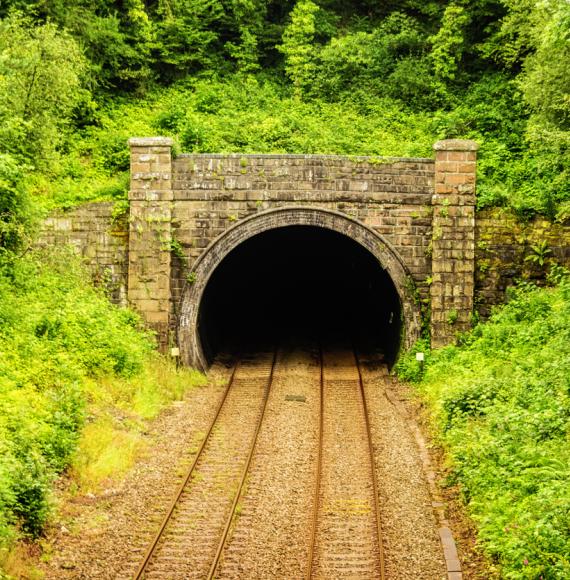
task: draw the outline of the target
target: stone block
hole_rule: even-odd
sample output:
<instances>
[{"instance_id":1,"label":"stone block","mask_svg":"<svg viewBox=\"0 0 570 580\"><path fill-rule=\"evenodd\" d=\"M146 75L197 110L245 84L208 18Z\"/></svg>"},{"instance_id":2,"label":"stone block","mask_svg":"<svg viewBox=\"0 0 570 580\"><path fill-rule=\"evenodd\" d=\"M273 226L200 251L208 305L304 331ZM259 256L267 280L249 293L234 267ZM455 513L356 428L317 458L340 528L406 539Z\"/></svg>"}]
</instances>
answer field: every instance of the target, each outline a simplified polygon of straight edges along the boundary
<instances>
[{"instance_id":1,"label":"stone block","mask_svg":"<svg viewBox=\"0 0 570 580\"><path fill-rule=\"evenodd\" d=\"M434 144L433 148L437 153L445 151L462 151L475 152L480 148L477 142L470 140L450 139L438 141Z\"/></svg>"},{"instance_id":2,"label":"stone block","mask_svg":"<svg viewBox=\"0 0 570 580\"><path fill-rule=\"evenodd\" d=\"M143 317L145 321L151 324L158 323L168 324L169 318L169 311L149 311L147 312L142 312Z\"/></svg>"},{"instance_id":3,"label":"stone block","mask_svg":"<svg viewBox=\"0 0 570 580\"><path fill-rule=\"evenodd\" d=\"M475 183L475 174L450 173L446 173L444 179L446 184L455 185L460 185L471 184Z\"/></svg>"}]
</instances>

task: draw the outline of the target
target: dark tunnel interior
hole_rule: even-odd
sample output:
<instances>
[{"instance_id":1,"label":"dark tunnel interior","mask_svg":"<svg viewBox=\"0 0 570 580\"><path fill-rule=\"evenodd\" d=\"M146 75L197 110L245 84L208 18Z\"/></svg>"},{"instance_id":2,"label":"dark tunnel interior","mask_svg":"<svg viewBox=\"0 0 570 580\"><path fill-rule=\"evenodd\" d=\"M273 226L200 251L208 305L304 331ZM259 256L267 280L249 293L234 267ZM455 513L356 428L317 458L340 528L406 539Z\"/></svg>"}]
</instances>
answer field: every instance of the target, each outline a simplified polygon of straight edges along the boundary
<instances>
[{"instance_id":1,"label":"dark tunnel interior","mask_svg":"<svg viewBox=\"0 0 570 580\"><path fill-rule=\"evenodd\" d=\"M228 254L213 273L205 289L199 309L198 329L204 353L209 364L219 352L240 352L243 348L267 347L293 341L353 344L367 351L382 351L389 365L393 362L399 349L402 320L400 301L391 278L371 253L349 237L331 230L310 226L288 226L270 230L248 239Z\"/></svg>"}]
</instances>

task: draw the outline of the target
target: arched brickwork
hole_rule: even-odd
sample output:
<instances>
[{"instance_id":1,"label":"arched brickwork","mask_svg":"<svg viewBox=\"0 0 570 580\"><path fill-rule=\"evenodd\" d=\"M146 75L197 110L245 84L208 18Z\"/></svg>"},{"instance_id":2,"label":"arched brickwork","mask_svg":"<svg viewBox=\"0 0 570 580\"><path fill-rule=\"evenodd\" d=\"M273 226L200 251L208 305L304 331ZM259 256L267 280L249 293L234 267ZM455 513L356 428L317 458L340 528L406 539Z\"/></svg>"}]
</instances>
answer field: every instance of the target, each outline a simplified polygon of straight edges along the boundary
<instances>
[{"instance_id":1,"label":"arched brickwork","mask_svg":"<svg viewBox=\"0 0 570 580\"><path fill-rule=\"evenodd\" d=\"M378 260L379 266L388 272L399 295L403 316L403 346L408 347L419 337L420 325L420 313L410 292L410 276L403 261L391 244L375 231L356 220L336 211L297 206L293 207L283 207L259 213L241 221L226 231L211 243L193 267L192 282L187 284L183 292L179 321L178 338L183 363L203 369L207 366L200 342L197 320L203 293L212 274L230 252L246 240L256 235L272 229L298 225L310 226L332 230L351 238L365 248Z\"/></svg>"},{"instance_id":2,"label":"arched brickwork","mask_svg":"<svg viewBox=\"0 0 570 580\"><path fill-rule=\"evenodd\" d=\"M470 327L474 302L475 240L475 191L477 144L471 141L447 140L434 144L435 158L384 158L308 155L172 154L172 139L158 138L131 138L131 176L129 220L127 299L156 333L162 351L176 344L175 331L179 328L184 363L195 359L198 345L192 346L188 333L196 332L191 325L201 292L217 261L244 237L286 224L286 220L335 229L356 239L386 268L397 287L406 317L405 347L416 333L419 316L412 311L413 300L406 297L406 286L417 288L415 297L429 308L432 348L448 344ZM195 288L184 290L184 283L195 272Z\"/></svg>"}]
</instances>

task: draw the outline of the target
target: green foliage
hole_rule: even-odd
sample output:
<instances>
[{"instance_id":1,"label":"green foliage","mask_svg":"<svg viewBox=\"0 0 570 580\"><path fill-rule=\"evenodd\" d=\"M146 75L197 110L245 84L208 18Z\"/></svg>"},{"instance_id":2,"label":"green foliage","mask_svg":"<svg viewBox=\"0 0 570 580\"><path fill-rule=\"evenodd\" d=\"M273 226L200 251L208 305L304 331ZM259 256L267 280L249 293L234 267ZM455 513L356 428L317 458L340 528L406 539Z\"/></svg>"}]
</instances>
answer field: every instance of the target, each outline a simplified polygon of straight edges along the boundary
<instances>
[{"instance_id":1,"label":"green foliage","mask_svg":"<svg viewBox=\"0 0 570 580\"><path fill-rule=\"evenodd\" d=\"M547 241L543 240L543 241L531 246L531 253L525 257L525 261L529 261L534 263L541 267L545 265L547 261L549 256L553 252L549 249Z\"/></svg>"},{"instance_id":2,"label":"green foliage","mask_svg":"<svg viewBox=\"0 0 570 580\"><path fill-rule=\"evenodd\" d=\"M285 57L285 70L293 85L295 93L299 96L307 89L312 79L314 71L314 53L313 42L315 34L315 16L319 7L311 0L298 0L291 14L291 21L283 33L283 43L278 47Z\"/></svg>"},{"instance_id":3,"label":"green foliage","mask_svg":"<svg viewBox=\"0 0 570 580\"><path fill-rule=\"evenodd\" d=\"M525 59L523 75L520 80L526 98L531 105L536 115L552 126L570 131L570 5L565 0L549 0L535 5L529 16L530 29L529 33L535 51Z\"/></svg>"},{"instance_id":4,"label":"green foliage","mask_svg":"<svg viewBox=\"0 0 570 580\"><path fill-rule=\"evenodd\" d=\"M155 2L80 0L70 5L62 0L7 0L0 9L0 47L7 56L0 61L1 77L0 124L0 152L13 154L18 163L51 168L33 176L32 189L59 205L125 194L116 174L126 169L127 152L122 139L141 126L140 117L153 124L140 134L149 134L157 125L175 133L183 130L175 117L184 117L188 123L181 140L197 149L202 142L207 152L231 143L240 150L269 150L312 151L344 152L368 153L368 127L373 115L400 108L411 116L409 129L403 121L398 131L410 130L409 142L413 141L417 117L431 111L427 131L435 138L474 138L480 142L479 207L509 205L524 220L537 212L562 221L570 217L570 172L568 102L570 9L566 0L525 1L425 2L344 3L332 0L316 4L308 0L276 4L260 0L159 0ZM264 87L272 83L277 112L264 115L263 139L247 132L253 107L260 104L256 94L247 105L238 85L257 91L248 74ZM161 100L159 85L176 82L196 84L204 101L194 109L183 110L187 103L184 92L164 93L174 110L160 108L164 123L154 123L149 108ZM329 135L299 139L296 127L330 122L328 103L338 103L337 116L357 123L355 130L335 119L335 130L348 130L348 137ZM233 138L211 117L206 120L207 108L220 114L229 109L243 116L231 120ZM125 120L113 115L126 112L102 96L118 89L131 97ZM84 150L79 152L64 130L73 123L84 132ZM311 105L302 112L314 118L297 120L298 106L290 100L289 91ZM104 143L109 121L124 128ZM82 87L86 75L99 100L95 103ZM26 98L26 86L35 88L35 70L43 80ZM219 93L223 82L238 103ZM63 163L56 158L63 148L71 154ZM22 106L38 121L22 118ZM32 103L43 106L41 119ZM26 82L8 87L18 77ZM209 94L200 84L211 82ZM81 180L81 192L74 187Z\"/></svg>"},{"instance_id":5,"label":"green foliage","mask_svg":"<svg viewBox=\"0 0 570 580\"><path fill-rule=\"evenodd\" d=\"M197 81L191 90L171 90L167 96L163 94L160 103L162 110L154 118L155 132L169 133L179 138L183 150L192 152L301 153L391 155L407 155L418 156L429 155L433 141L428 116L423 114L410 115L394 102L371 102L363 113L359 105L300 101L290 95L273 82L252 77L244 78L238 76L227 82Z\"/></svg>"},{"instance_id":6,"label":"green foliage","mask_svg":"<svg viewBox=\"0 0 570 580\"><path fill-rule=\"evenodd\" d=\"M40 26L34 26L31 20L15 12L8 18L0 22L0 150L10 153L32 165L45 167L54 156L58 146L62 143L63 133L70 124L73 111L86 96L82 89L82 76L85 72L86 63L76 42L67 34L50 23Z\"/></svg>"},{"instance_id":7,"label":"green foliage","mask_svg":"<svg viewBox=\"0 0 570 580\"><path fill-rule=\"evenodd\" d=\"M441 26L437 33L430 39L432 44L432 50L430 56L433 62L434 71L437 78L444 82L450 81L456 78L463 52L465 51L465 29L470 19L468 12L464 7L454 3L450 3L446 8L442 19Z\"/></svg>"},{"instance_id":8,"label":"green foliage","mask_svg":"<svg viewBox=\"0 0 570 580\"><path fill-rule=\"evenodd\" d=\"M395 372L401 380L414 383L420 382L423 377L426 363L430 356L431 350L429 339L420 339L406 352L401 354L394 368ZM416 353L424 353L424 361L418 361L416 358Z\"/></svg>"},{"instance_id":9,"label":"green foliage","mask_svg":"<svg viewBox=\"0 0 570 580\"><path fill-rule=\"evenodd\" d=\"M170 81L218 64L215 58L215 46L219 38L217 30L219 23L225 14L222 4L217 0L193 0L189 2L178 0L170 2L161 2L158 11L160 18L156 25L156 39L151 46L159 65L159 73L163 80Z\"/></svg>"},{"instance_id":10,"label":"green foliage","mask_svg":"<svg viewBox=\"0 0 570 580\"><path fill-rule=\"evenodd\" d=\"M431 78L432 74L429 63L425 57L427 38L416 20L396 11L371 32L359 31L332 38L330 42L321 49L315 59L315 77L312 82L311 93L315 98L324 98L331 101L341 101L358 91L359 86L366 93L379 97L388 97L406 102L407 106L433 108L438 102L438 96L434 94L434 89Z\"/></svg>"},{"instance_id":11,"label":"green foliage","mask_svg":"<svg viewBox=\"0 0 570 580\"><path fill-rule=\"evenodd\" d=\"M24 176L35 168L48 170L57 158L58 148L63 144L65 132L70 126L75 108L86 99L87 94L82 88L82 78L86 65L76 42L68 35L59 31L53 24L35 26L31 20L16 12L0 22L0 258L4 263L8 255L20 250L26 243L33 212L27 189L23 181Z\"/></svg>"},{"instance_id":12,"label":"green foliage","mask_svg":"<svg viewBox=\"0 0 570 580\"><path fill-rule=\"evenodd\" d=\"M527 114L519 118L525 123L515 134L523 138L521 146L513 148L505 140L504 155L516 156L516 162L507 173L509 185L503 188L502 198L516 208L523 217L539 211L552 219L568 220L570 201L570 107L568 97L570 91L568 63L570 59L570 6L563 0L550 0L539 2L507 0L508 12L500 22L497 32L482 46L482 51L503 64L522 93L518 106L527 105ZM498 189L501 182L497 179L492 187ZM516 75L512 75L513 68L517 73L521 67L523 71Z\"/></svg>"},{"instance_id":13,"label":"green foliage","mask_svg":"<svg viewBox=\"0 0 570 580\"><path fill-rule=\"evenodd\" d=\"M570 513L570 450L568 443L570 428L570 287L567 276L559 272L555 275L561 286L554 289L537 289L529 285L512 292L509 304L495 314L488 323L477 326L466 338L464 346L444 348L433 353L428 363L425 378L416 386L431 408L442 441L452 461L452 481L458 483L479 531L479 541L486 552L500 565L503 578L544 578L561 579L570 577L570 531L568 524Z\"/></svg>"},{"instance_id":14,"label":"green foliage","mask_svg":"<svg viewBox=\"0 0 570 580\"><path fill-rule=\"evenodd\" d=\"M141 332L139 318L129 311L118 309L110 304L102 293L92 287L75 256L34 252L15 262L11 268L0 273L0 447L2 454L0 465L0 501L3 517L0 521L0 538L10 538L8 525L18 523L23 531L35 535L41 531L50 512L49 492L54 476L68 466L75 451L83 422L86 399L85 384L89 379L103 376L130 377L140 372L154 346L151 337Z\"/></svg>"},{"instance_id":15,"label":"green foliage","mask_svg":"<svg viewBox=\"0 0 570 580\"><path fill-rule=\"evenodd\" d=\"M7 254L18 250L22 245L26 236L26 226L29 219L25 212L29 210L28 196L21 183L23 168L10 153L0 153L0 260L5 259Z\"/></svg>"}]
</instances>

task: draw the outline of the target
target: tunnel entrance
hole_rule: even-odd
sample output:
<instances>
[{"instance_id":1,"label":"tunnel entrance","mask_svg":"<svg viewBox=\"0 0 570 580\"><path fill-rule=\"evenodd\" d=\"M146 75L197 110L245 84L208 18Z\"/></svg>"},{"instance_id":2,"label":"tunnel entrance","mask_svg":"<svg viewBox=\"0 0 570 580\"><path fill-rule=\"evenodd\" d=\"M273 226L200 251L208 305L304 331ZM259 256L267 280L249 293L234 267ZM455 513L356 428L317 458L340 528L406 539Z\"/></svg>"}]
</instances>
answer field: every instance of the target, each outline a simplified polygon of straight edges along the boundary
<instances>
[{"instance_id":1,"label":"tunnel entrance","mask_svg":"<svg viewBox=\"0 0 570 580\"><path fill-rule=\"evenodd\" d=\"M208 365L220 351L238 351L245 347L265 347L290 341L315 341L352 343L363 349L383 352L388 363L394 362L400 346L403 316L399 295L390 276L372 253L348 236L326 228L306 225L291 225L267 230L243 241L226 255L212 273L204 289L198 309L197 330L203 353Z\"/></svg>"}]
</instances>

